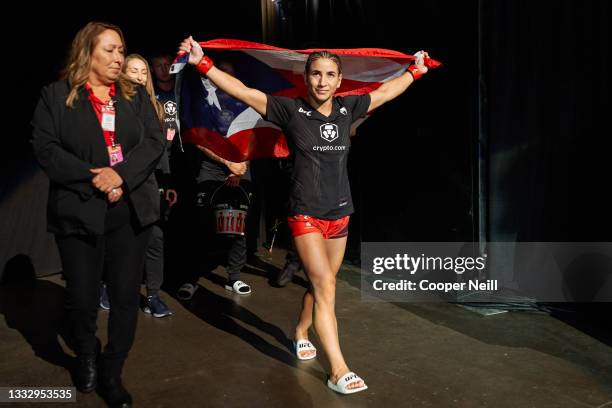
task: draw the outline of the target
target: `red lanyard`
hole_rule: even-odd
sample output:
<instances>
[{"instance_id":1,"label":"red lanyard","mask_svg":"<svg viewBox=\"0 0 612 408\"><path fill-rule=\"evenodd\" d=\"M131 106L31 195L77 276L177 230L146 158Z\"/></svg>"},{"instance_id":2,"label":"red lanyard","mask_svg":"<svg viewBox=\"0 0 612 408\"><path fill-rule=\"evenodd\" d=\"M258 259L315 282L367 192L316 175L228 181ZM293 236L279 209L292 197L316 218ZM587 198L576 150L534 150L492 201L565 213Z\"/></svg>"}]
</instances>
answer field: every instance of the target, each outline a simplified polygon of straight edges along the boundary
<instances>
[{"instance_id":1,"label":"red lanyard","mask_svg":"<svg viewBox=\"0 0 612 408\"><path fill-rule=\"evenodd\" d=\"M116 110L114 105L113 98L115 95L115 84L111 84L109 91L110 100L106 104L93 93L93 90L89 83L85 83L85 87L89 94L89 99L95 112L99 122L102 127L104 139L107 146L115 146L115 121Z\"/></svg>"}]
</instances>

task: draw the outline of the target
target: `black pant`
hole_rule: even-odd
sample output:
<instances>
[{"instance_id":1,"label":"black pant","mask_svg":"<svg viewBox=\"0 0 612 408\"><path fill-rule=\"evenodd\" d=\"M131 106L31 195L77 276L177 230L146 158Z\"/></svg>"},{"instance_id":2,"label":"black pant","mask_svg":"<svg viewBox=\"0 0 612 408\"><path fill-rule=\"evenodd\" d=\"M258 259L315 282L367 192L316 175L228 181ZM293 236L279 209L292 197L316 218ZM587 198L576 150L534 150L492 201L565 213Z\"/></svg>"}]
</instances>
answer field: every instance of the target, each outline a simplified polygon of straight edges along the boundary
<instances>
[{"instance_id":1,"label":"black pant","mask_svg":"<svg viewBox=\"0 0 612 408\"><path fill-rule=\"evenodd\" d=\"M221 234L216 234L216 221L210 199L214 193L224 182L211 180L203 182L198 185L198 193L192 215L191 224L193 230L192 234L187 234L191 239L188 246L190 248L187 253L190 259L189 264L185 271L184 282L195 284L199 278L202 268L214 268L219 257L224 259L229 280L239 280L241 271L247 260L247 241L245 235ZM240 186L248 192L251 185L248 181L242 180Z\"/></svg>"},{"instance_id":2,"label":"black pant","mask_svg":"<svg viewBox=\"0 0 612 408\"><path fill-rule=\"evenodd\" d=\"M135 228L130 221L129 209L126 202L122 214L113 214L112 210L107 213L107 232L101 236L56 236L68 293L68 302L77 355L82 356L95 355L97 351L96 322L99 298L100 283L103 275L107 285L111 307L108 325L108 342L99 360L101 375L107 377L120 376L123 364L134 341L138 311L139 295L145 252L150 236L150 228L140 229Z\"/></svg>"},{"instance_id":3,"label":"black pant","mask_svg":"<svg viewBox=\"0 0 612 408\"><path fill-rule=\"evenodd\" d=\"M146 250L145 271L145 282L148 296L157 295L163 282L164 274L164 233L161 224L157 223L152 226L150 240Z\"/></svg>"}]
</instances>

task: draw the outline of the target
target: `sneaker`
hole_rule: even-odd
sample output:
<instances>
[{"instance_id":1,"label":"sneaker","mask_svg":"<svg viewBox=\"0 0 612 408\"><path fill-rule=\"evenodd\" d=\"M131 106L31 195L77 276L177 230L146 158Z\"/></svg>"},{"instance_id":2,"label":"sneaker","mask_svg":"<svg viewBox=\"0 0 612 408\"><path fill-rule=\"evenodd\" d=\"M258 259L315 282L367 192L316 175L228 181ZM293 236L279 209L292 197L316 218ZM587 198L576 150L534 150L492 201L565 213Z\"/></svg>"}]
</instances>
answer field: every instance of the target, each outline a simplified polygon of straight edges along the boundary
<instances>
[{"instance_id":1,"label":"sneaker","mask_svg":"<svg viewBox=\"0 0 612 408\"><path fill-rule=\"evenodd\" d=\"M169 309L167 305L162 301L159 295L154 295L146 297L146 302L143 310L145 313L152 314L155 318L160 318L172 315L172 313Z\"/></svg>"},{"instance_id":2,"label":"sneaker","mask_svg":"<svg viewBox=\"0 0 612 408\"><path fill-rule=\"evenodd\" d=\"M194 285L190 283L185 283L178 289L177 294L177 298L181 300L191 300L194 294L198 288L198 284Z\"/></svg>"},{"instance_id":3,"label":"sneaker","mask_svg":"<svg viewBox=\"0 0 612 408\"><path fill-rule=\"evenodd\" d=\"M240 295L244 295L252 293L251 292L251 287L247 284L244 282L240 280L235 280L237 281L228 281L228 282L225 286L226 290L234 292Z\"/></svg>"},{"instance_id":4,"label":"sneaker","mask_svg":"<svg viewBox=\"0 0 612 408\"><path fill-rule=\"evenodd\" d=\"M103 283L101 283L100 291L99 306L101 309L105 310L109 310L110 308L110 304L107 291L106 285Z\"/></svg>"},{"instance_id":5,"label":"sneaker","mask_svg":"<svg viewBox=\"0 0 612 408\"><path fill-rule=\"evenodd\" d=\"M277 285L281 287L285 287L289 283L292 281L294 274L300 269L301 265L300 260L288 260L285 265L282 271L278 274L277 279Z\"/></svg>"}]
</instances>

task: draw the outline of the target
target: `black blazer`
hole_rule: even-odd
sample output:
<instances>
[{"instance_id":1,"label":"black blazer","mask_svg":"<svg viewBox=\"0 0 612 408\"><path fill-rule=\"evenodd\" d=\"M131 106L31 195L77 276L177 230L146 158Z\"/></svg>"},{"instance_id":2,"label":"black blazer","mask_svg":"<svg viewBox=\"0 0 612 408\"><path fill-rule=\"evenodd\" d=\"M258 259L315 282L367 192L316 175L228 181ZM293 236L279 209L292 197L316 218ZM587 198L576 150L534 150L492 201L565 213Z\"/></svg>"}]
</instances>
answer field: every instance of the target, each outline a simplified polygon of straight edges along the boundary
<instances>
[{"instance_id":1,"label":"black blazer","mask_svg":"<svg viewBox=\"0 0 612 408\"><path fill-rule=\"evenodd\" d=\"M66 81L59 81L44 87L33 117L33 147L37 160L50 179L47 220L49 232L61 235L76 234L104 235L104 224L107 207L106 195L98 191L91 183L93 176L89 169L109 166L109 158L101 127L84 86L80 90L73 108L66 107L65 101L70 89ZM122 178L124 195L141 227L156 222L159 218L159 193L153 172L165 147L165 141L157 117L144 88L137 85L137 92L130 102L123 95L117 82L115 141L121 144L124 160L112 167Z\"/></svg>"}]
</instances>

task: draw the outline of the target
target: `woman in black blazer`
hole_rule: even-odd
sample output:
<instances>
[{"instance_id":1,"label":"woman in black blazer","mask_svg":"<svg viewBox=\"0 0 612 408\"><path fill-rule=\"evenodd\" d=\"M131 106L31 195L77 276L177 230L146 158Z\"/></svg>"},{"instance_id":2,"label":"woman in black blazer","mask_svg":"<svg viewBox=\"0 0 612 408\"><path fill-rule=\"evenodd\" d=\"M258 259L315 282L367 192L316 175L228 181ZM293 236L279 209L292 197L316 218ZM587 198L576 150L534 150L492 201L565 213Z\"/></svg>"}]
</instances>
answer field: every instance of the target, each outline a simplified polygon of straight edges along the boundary
<instances>
[{"instance_id":1,"label":"woman in black blazer","mask_svg":"<svg viewBox=\"0 0 612 408\"><path fill-rule=\"evenodd\" d=\"M131 398L121 383L121 370L134 339L145 250L149 237L151 224L159 219L159 194L153 172L165 147L165 142L153 107L143 87L134 84L121 74L125 50L125 44L121 30L114 25L92 22L80 30L73 41L68 63L61 80L45 87L33 117L33 147L38 161L50 179L48 206L48 230L55 234L63 265L78 363L75 375L76 387L84 393L97 388L111 406L131 406ZM108 325L109 340L102 354L96 335L96 323L99 286L104 271L112 307Z\"/></svg>"}]
</instances>

